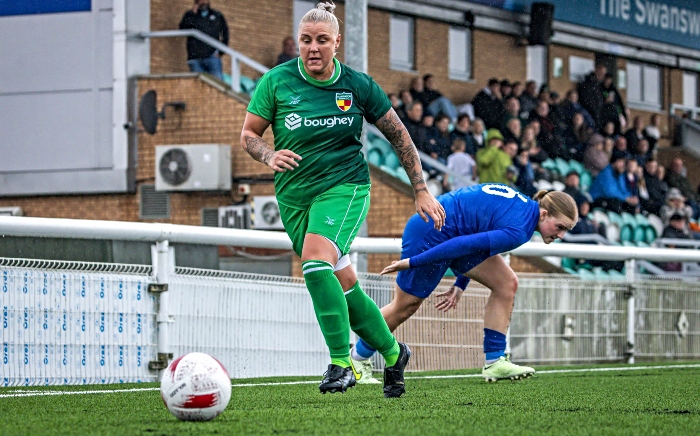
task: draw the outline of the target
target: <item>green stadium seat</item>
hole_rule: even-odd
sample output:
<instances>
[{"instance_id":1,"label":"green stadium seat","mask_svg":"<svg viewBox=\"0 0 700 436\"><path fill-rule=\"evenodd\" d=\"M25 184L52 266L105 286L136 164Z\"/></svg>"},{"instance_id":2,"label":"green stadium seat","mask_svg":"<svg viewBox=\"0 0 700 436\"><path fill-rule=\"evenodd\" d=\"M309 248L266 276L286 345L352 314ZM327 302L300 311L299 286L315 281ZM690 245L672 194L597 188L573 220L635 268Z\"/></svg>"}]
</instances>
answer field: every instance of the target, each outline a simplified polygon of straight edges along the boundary
<instances>
[{"instance_id":1,"label":"green stadium seat","mask_svg":"<svg viewBox=\"0 0 700 436\"><path fill-rule=\"evenodd\" d=\"M570 170L576 171L579 175L580 176L585 171L586 171L584 167L581 163L573 159L568 161L569 166Z\"/></svg>"},{"instance_id":2,"label":"green stadium seat","mask_svg":"<svg viewBox=\"0 0 700 436\"><path fill-rule=\"evenodd\" d=\"M606 271L603 270L602 267L593 267L591 271L595 277L596 280L604 281L608 281L609 276Z\"/></svg>"},{"instance_id":3,"label":"green stadium seat","mask_svg":"<svg viewBox=\"0 0 700 436\"><path fill-rule=\"evenodd\" d=\"M656 240L657 236L658 236L654 227L650 225L650 226L646 227L645 230L645 242L649 244Z\"/></svg>"},{"instance_id":4,"label":"green stadium seat","mask_svg":"<svg viewBox=\"0 0 700 436\"><path fill-rule=\"evenodd\" d=\"M404 168L400 166L396 170L397 175L399 179L403 181L405 183L410 185L411 184L410 179Z\"/></svg>"},{"instance_id":5,"label":"green stadium seat","mask_svg":"<svg viewBox=\"0 0 700 436\"><path fill-rule=\"evenodd\" d=\"M596 280L596 277L594 273L586 269L580 269L576 271L576 272L579 277L584 280Z\"/></svg>"},{"instance_id":6,"label":"green stadium seat","mask_svg":"<svg viewBox=\"0 0 700 436\"><path fill-rule=\"evenodd\" d=\"M645 243L646 239L646 227L642 225L637 225L634 227L634 231L632 239L634 241L638 244L641 243Z\"/></svg>"},{"instance_id":7,"label":"green stadium seat","mask_svg":"<svg viewBox=\"0 0 700 436\"><path fill-rule=\"evenodd\" d=\"M385 172L395 177L399 177L398 176L394 168L390 167L386 165L383 165L379 167Z\"/></svg>"},{"instance_id":8,"label":"green stadium seat","mask_svg":"<svg viewBox=\"0 0 700 436\"><path fill-rule=\"evenodd\" d=\"M376 137L371 141L372 145L381 151L383 156L386 158L389 154L395 154L391 146L385 139L377 137Z\"/></svg>"},{"instance_id":9,"label":"green stadium seat","mask_svg":"<svg viewBox=\"0 0 700 436\"><path fill-rule=\"evenodd\" d=\"M240 83L241 91L248 94L252 96L254 92L256 84L254 80L246 76L242 75L240 78Z\"/></svg>"},{"instance_id":10,"label":"green stadium seat","mask_svg":"<svg viewBox=\"0 0 700 436\"><path fill-rule=\"evenodd\" d=\"M563 177L568 173L570 168L569 163L565 160L561 158L556 158L555 160L557 172Z\"/></svg>"},{"instance_id":11,"label":"green stadium seat","mask_svg":"<svg viewBox=\"0 0 700 436\"><path fill-rule=\"evenodd\" d=\"M625 278L625 274L613 269L607 271L610 280L615 281L624 281L626 277Z\"/></svg>"},{"instance_id":12,"label":"green stadium seat","mask_svg":"<svg viewBox=\"0 0 700 436\"><path fill-rule=\"evenodd\" d=\"M384 165L390 167L394 169L401 168L401 165L399 160L395 153L392 151L384 155Z\"/></svg>"},{"instance_id":13,"label":"green stadium seat","mask_svg":"<svg viewBox=\"0 0 700 436\"><path fill-rule=\"evenodd\" d=\"M576 260L572 258L562 258L561 261L561 267L564 269L569 269L576 270L577 268Z\"/></svg>"},{"instance_id":14,"label":"green stadium seat","mask_svg":"<svg viewBox=\"0 0 700 436\"><path fill-rule=\"evenodd\" d=\"M583 192L588 192L592 183L592 177L590 173L588 171L584 170L580 175L580 187Z\"/></svg>"},{"instance_id":15,"label":"green stadium seat","mask_svg":"<svg viewBox=\"0 0 700 436\"><path fill-rule=\"evenodd\" d=\"M555 161L552 159L546 159L546 160L542 162L541 166L546 169L551 171L555 171L557 169L557 165Z\"/></svg>"},{"instance_id":16,"label":"green stadium seat","mask_svg":"<svg viewBox=\"0 0 700 436\"><path fill-rule=\"evenodd\" d=\"M619 214L609 211L611 212L607 212L610 223L615 224L620 228L624 225L624 223L622 218Z\"/></svg>"},{"instance_id":17,"label":"green stadium seat","mask_svg":"<svg viewBox=\"0 0 700 436\"><path fill-rule=\"evenodd\" d=\"M371 148L367 153L367 159L369 163L374 165L377 166L382 166L384 163L384 159L382 154L379 150L375 148Z\"/></svg>"},{"instance_id":18,"label":"green stadium seat","mask_svg":"<svg viewBox=\"0 0 700 436\"><path fill-rule=\"evenodd\" d=\"M571 274L576 274L576 271L572 269L564 267L565 268L562 268L566 273Z\"/></svg>"}]
</instances>

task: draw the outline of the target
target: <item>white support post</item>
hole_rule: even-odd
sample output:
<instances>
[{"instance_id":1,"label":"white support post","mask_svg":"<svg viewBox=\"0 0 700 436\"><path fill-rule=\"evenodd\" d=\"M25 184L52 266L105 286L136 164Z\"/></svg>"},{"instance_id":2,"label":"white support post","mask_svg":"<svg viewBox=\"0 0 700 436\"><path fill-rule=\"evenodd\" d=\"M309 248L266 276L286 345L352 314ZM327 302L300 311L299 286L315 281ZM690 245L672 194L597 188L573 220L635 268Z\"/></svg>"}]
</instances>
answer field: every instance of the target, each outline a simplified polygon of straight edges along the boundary
<instances>
[{"instance_id":1,"label":"white support post","mask_svg":"<svg viewBox=\"0 0 700 436\"><path fill-rule=\"evenodd\" d=\"M231 55L231 86L234 92L241 92L240 81L240 66L238 57Z\"/></svg>"},{"instance_id":2,"label":"white support post","mask_svg":"<svg viewBox=\"0 0 700 436\"><path fill-rule=\"evenodd\" d=\"M627 301L627 340L626 355L628 364L632 364L635 362L634 358L635 348L635 287L634 289L636 261L633 258L625 261L626 279L628 289L625 294Z\"/></svg>"},{"instance_id":3,"label":"white support post","mask_svg":"<svg viewBox=\"0 0 700 436\"><path fill-rule=\"evenodd\" d=\"M169 325L172 321L169 310L169 298L168 289L169 275L173 267L173 259L169 242L167 240L156 242L156 246L152 246L152 259L153 271L157 283L149 285L149 292L153 292L158 294L158 311L156 316L157 332L157 360L149 362L149 369L158 370L162 370L166 368L170 360L173 356L170 346L169 335Z\"/></svg>"}]
</instances>

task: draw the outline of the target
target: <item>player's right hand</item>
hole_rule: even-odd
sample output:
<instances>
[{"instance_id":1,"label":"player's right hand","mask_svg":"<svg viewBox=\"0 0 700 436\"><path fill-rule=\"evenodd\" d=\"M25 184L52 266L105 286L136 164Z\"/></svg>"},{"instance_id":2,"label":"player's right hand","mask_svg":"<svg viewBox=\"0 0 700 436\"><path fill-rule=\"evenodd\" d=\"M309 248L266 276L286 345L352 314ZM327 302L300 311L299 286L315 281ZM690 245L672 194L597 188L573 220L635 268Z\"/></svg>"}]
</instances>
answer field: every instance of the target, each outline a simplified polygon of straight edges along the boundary
<instances>
[{"instance_id":1,"label":"player's right hand","mask_svg":"<svg viewBox=\"0 0 700 436\"><path fill-rule=\"evenodd\" d=\"M429 222L427 216L433 219L435 229L440 231L445 222L446 214L444 208L430 192L426 189L423 189L416 192L415 199L416 208L417 212L425 222Z\"/></svg>"},{"instance_id":2,"label":"player's right hand","mask_svg":"<svg viewBox=\"0 0 700 436\"><path fill-rule=\"evenodd\" d=\"M299 165L297 161L299 161L303 158L290 150L282 149L274 152L268 162L267 161L268 166L276 172L285 172L288 170L293 170Z\"/></svg>"},{"instance_id":3,"label":"player's right hand","mask_svg":"<svg viewBox=\"0 0 700 436\"><path fill-rule=\"evenodd\" d=\"M448 291L437 294L436 297L442 299L437 303L435 305L436 309L446 312L451 308L456 308L459 301L463 292L463 290L456 286L452 286Z\"/></svg>"}]
</instances>

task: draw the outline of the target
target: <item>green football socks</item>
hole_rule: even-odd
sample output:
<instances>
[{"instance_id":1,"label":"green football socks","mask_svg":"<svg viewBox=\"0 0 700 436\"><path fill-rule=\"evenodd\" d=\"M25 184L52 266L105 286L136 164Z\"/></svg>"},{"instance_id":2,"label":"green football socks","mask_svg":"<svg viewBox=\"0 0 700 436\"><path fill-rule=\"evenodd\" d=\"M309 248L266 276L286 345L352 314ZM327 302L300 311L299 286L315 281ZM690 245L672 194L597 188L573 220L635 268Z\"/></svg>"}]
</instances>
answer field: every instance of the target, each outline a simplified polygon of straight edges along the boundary
<instances>
[{"instance_id":1,"label":"green football socks","mask_svg":"<svg viewBox=\"0 0 700 436\"><path fill-rule=\"evenodd\" d=\"M349 311L349 318L350 326L354 332L362 338L362 340L382 354L385 360L387 367L393 366L396 362L400 352L398 343L393 335L390 331L376 303L362 290L358 281L345 294Z\"/></svg>"},{"instance_id":2,"label":"green football socks","mask_svg":"<svg viewBox=\"0 0 700 436\"><path fill-rule=\"evenodd\" d=\"M344 297L342 288L338 280L335 276L333 267L329 262L318 260L309 260L302 263L302 268L307 288L311 297L318 322L330 353L331 363L346 368L351 366L349 351L349 343L350 323L348 317L348 305Z\"/></svg>"}]
</instances>

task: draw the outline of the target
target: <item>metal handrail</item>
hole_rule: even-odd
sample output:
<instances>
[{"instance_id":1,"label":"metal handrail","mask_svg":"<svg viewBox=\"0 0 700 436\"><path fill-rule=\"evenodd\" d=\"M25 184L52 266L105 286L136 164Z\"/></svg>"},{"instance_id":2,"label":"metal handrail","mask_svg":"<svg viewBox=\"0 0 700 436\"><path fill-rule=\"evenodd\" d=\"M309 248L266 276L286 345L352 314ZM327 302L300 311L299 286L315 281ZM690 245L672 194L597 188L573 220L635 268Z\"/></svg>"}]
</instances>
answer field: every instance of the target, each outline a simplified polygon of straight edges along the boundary
<instances>
[{"instance_id":1,"label":"metal handrail","mask_svg":"<svg viewBox=\"0 0 700 436\"><path fill-rule=\"evenodd\" d=\"M231 58L231 87L236 92L241 92L240 79L240 63L243 63L264 75L269 69L269 68L246 56L217 40L196 29L184 29L182 30L172 30L145 32L138 33L138 37L145 39L154 38L187 37L193 37L213 47L221 52L228 54Z\"/></svg>"},{"instance_id":2,"label":"metal handrail","mask_svg":"<svg viewBox=\"0 0 700 436\"><path fill-rule=\"evenodd\" d=\"M679 104L674 103L670 105L669 114L671 116L676 116L675 113L677 111L683 111L692 113L692 118L695 120L700 112L700 107L694 106L686 106Z\"/></svg>"}]
</instances>

